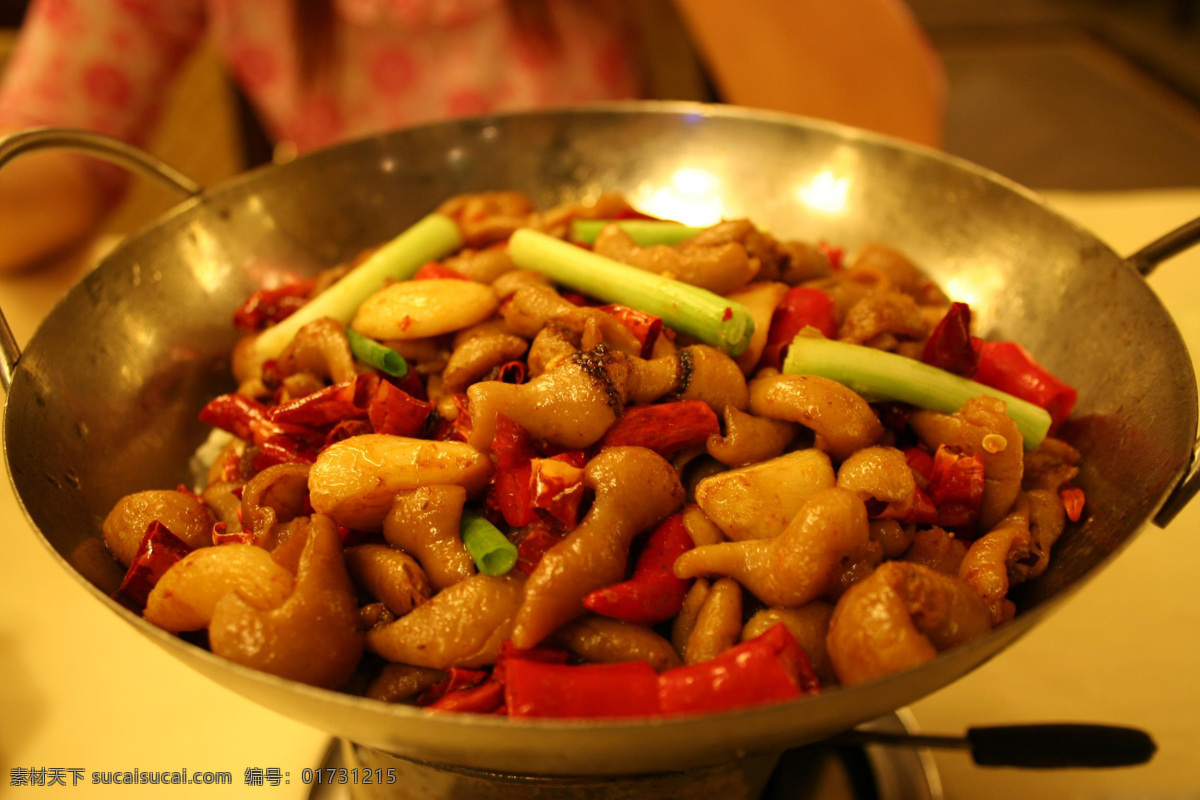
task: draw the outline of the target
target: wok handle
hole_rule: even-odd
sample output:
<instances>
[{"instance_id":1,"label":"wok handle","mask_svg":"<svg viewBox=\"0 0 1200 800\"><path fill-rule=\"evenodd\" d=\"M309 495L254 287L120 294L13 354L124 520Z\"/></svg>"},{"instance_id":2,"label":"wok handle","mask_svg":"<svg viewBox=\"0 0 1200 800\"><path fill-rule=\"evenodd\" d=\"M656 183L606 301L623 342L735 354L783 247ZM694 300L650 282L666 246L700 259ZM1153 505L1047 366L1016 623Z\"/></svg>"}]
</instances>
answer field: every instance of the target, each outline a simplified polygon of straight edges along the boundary
<instances>
[{"instance_id":1,"label":"wok handle","mask_svg":"<svg viewBox=\"0 0 1200 800\"><path fill-rule=\"evenodd\" d=\"M1200 242L1200 218L1196 218L1150 243L1128 257L1127 261L1143 276L1148 276L1158 264ZM1152 521L1158 526L1163 528L1177 515L1200 490L1200 442L1196 442L1186 475L1172 490Z\"/></svg>"},{"instance_id":2,"label":"wok handle","mask_svg":"<svg viewBox=\"0 0 1200 800\"><path fill-rule=\"evenodd\" d=\"M203 193L202 186L152 155L120 140L90 131L66 128L35 128L0 138L0 168L22 154L42 149L66 150L91 156L148 176L189 198ZM0 310L0 383L5 391L9 389L21 352L5 316Z\"/></svg>"}]
</instances>

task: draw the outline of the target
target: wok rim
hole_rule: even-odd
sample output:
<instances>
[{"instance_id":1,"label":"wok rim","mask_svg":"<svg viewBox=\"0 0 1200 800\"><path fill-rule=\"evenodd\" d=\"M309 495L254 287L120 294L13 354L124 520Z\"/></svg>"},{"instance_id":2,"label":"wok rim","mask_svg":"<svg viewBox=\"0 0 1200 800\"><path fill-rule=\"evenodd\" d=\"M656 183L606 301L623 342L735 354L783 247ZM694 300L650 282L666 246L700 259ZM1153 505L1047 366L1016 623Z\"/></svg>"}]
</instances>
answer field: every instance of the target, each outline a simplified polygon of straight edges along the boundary
<instances>
[{"instance_id":1,"label":"wok rim","mask_svg":"<svg viewBox=\"0 0 1200 800\"><path fill-rule=\"evenodd\" d=\"M186 642L158 628L107 595L75 568L56 548L34 520L14 476L9 434L13 420L9 407L14 391L10 388L4 403L4 455L8 470L8 482L28 525L65 570L136 630L218 683L209 672L232 672L249 685L272 689L343 708L451 730L531 732L572 738L601 731L615 733L669 730L688 732L733 721L751 721L790 716L825 696L856 698L888 690L911 675L952 659L966 658L991 648L997 636L1010 640L948 682L941 682L935 691L956 681L1011 645L1105 569L1140 534L1189 469L1186 462L1177 469L1169 485L1152 504L1152 510L1132 526L1120 544L1077 579L1010 622L969 643L945 652L918 668L858 686L833 688L828 694L724 712L682 716L600 720L514 719L472 714L446 714L401 704L387 703L339 691L318 688L242 666ZM832 122L787 113L712 104L675 101L634 101L597 103L546 110L518 111L434 123L375 134L303 155L291 163L263 165L181 201L127 237L95 265L94 273L119 258L130 244L178 218L268 177L285 177L291 164L318 159L340 159L345 152L384 143L395 134L452 127L483 127L492 122L523 118L600 114L716 117L806 128L831 133L847 143L869 142L931 158L993 183L1022 198L1129 267L1133 266L1093 233L1054 209L1035 191L979 165L926 146ZM85 275L58 301L30 336L26 348L34 344L67 296L84 290ZM1177 325L1156 294L1146 287L1187 352ZM1195 397L1188 407L1193 440L1186 445L1191 451L1198 425ZM30 378L18 359L13 371L13 387ZM252 700L256 699L239 688L221 683ZM273 705L264 705L279 713L297 718ZM196 659L208 668L200 670L190 660Z\"/></svg>"}]
</instances>

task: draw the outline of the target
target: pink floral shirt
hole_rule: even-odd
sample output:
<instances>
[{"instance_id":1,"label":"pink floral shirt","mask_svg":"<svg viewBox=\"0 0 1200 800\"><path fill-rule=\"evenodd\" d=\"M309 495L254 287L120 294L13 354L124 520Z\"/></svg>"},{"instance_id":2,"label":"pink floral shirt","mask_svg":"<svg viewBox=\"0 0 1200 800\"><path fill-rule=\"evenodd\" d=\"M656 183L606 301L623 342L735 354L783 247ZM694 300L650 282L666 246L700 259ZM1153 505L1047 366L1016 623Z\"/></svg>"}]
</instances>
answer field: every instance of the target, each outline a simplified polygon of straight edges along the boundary
<instances>
[{"instance_id":1,"label":"pink floral shirt","mask_svg":"<svg viewBox=\"0 0 1200 800\"><path fill-rule=\"evenodd\" d=\"M514 24L503 0L333 0L337 57L332 69L307 85L301 80L292 20L294 0L34 0L0 90L0 125L10 127L57 125L88 128L135 142L145 141L170 82L185 58L207 32L275 139L293 141L300 152L387 129L450 117L636 96L638 88L621 1L546 0L559 36L559 47L549 47Z\"/></svg>"}]
</instances>

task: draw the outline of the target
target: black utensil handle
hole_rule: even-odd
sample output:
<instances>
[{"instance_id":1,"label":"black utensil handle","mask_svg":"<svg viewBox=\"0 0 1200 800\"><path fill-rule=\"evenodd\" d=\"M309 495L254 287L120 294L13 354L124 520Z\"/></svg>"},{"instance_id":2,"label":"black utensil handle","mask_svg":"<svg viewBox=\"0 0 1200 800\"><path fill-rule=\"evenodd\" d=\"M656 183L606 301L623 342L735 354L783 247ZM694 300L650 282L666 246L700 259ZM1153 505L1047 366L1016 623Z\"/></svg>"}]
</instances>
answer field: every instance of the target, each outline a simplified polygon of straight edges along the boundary
<instances>
[{"instance_id":1,"label":"black utensil handle","mask_svg":"<svg viewBox=\"0 0 1200 800\"><path fill-rule=\"evenodd\" d=\"M1040 724L969 728L966 736L971 745L973 759L977 765L1052 769L1078 767L1088 768L1129 766L1147 763L1157 750L1155 743L1147 733L1138 729L1104 725L1072 724Z\"/></svg>"}]
</instances>

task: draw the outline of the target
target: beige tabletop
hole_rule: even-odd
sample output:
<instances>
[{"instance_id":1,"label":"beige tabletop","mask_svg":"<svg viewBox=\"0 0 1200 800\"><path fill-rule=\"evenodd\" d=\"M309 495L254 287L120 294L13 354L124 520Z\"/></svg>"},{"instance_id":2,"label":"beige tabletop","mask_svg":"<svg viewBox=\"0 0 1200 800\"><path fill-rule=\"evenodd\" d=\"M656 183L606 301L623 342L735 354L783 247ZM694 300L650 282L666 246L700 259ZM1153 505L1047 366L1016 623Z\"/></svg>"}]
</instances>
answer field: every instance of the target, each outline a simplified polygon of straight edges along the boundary
<instances>
[{"instance_id":1,"label":"beige tabletop","mask_svg":"<svg viewBox=\"0 0 1200 800\"><path fill-rule=\"evenodd\" d=\"M300 798L307 794L295 777L305 767L316 767L328 740L322 733L254 705L183 666L89 597L49 554L6 489L0 493L0 523L6 543L0 567L0 796L38 797L58 792L71 796ZM1200 504L1193 504L1166 530L1150 528L1070 602L993 662L912 707L924 729L954 733L974 724L1040 721L1100 721L1136 725L1152 732L1161 749L1153 762L1143 767L1108 771L1039 772L976 768L964 754L937 755L947 797L957 800L1023 797L1166 800L1200 797L1200 636L1200 584ZM1101 195L1047 195L1053 204L1125 254L1200 213L1199 190ZM80 275L92 256L85 253L39 275L0 279L0 302L21 341L27 339L57 296ZM1150 281L1176 319L1193 353L1200 353L1200 248L1163 265ZM91 786L91 773L132 770L176 771L232 773L232 786ZM14 770L58 770L66 785L44 788L10 786ZM277 768L294 776L291 785L246 786L247 768ZM80 784L72 788L73 770L79 770Z\"/></svg>"}]
</instances>

